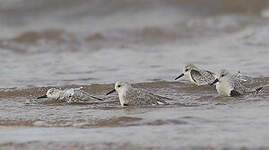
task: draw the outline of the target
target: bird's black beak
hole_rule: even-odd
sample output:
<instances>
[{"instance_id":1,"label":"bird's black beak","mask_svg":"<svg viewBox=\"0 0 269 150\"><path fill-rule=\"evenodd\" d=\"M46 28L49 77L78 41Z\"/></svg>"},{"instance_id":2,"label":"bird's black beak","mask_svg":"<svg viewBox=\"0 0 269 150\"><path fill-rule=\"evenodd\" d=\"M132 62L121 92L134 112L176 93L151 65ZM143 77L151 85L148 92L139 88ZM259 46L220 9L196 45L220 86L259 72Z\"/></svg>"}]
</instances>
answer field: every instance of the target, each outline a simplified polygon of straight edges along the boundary
<instances>
[{"instance_id":1,"label":"bird's black beak","mask_svg":"<svg viewBox=\"0 0 269 150\"><path fill-rule=\"evenodd\" d=\"M114 89L105 94L108 95L112 93L117 91Z\"/></svg>"},{"instance_id":2,"label":"bird's black beak","mask_svg":"<svg viewBox=\"0 0 269 150\"><path fill-rule=\"evenodd\" d=\"M176 80L184 76L184 73L181 74L177 77L174 79Z\"/></svg>"},{"instance_id":3,"label":"bird's black beak","mask_svg":"<svg viewBox=\"0 0 269 150\"><path fill-rule=\"evenodd\" d=\"M39 97L36 99L47 98L47 95L44 95Z\"/></svg>"},{"instance_id":4,"label":"bird's black beak","mask_svg":"<svg viewBox=\"0 0 269 150\"><path fill-rule=\"evenodd\" d=\"M218 79L214 79L216 80L209 85L214 85L216 83L220 81Z\"/></svg>"}]
</instances>

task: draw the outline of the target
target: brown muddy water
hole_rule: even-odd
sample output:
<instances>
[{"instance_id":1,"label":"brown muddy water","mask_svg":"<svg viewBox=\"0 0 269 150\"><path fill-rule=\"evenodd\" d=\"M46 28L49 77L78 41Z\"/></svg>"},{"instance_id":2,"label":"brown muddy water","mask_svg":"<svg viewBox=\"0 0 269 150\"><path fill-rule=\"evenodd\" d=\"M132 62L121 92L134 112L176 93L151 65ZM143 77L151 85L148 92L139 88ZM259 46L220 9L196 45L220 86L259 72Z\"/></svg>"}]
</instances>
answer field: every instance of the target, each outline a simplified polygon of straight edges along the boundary
<instances>
[{"instance_id":1,"label":"brown muddy water","mask_svg":"<svg viewBox=\"0 0 269 150\"><path fill-rule=\"evenodd\" d=\"M113 1L97 0L88 1L78 0L9 0L0 2L0 126L0 150L19 149L115 149L134 150L143 149L269 149L269 41L269 0L169 0L165 1L155 0L117 0ZM258 95L249 95L236 98L219 97L214 87L197 87L182 79L176 82L172 80L182 72L182 68L187 63L193 63L200 67L213 71L225 68L232 72L239 72L253 78L244 84L248 87L264 86L263 92ZM156 94L172 98L169 105L162 106L120 107L117 95L105 96L116 80L123 80L131 82L136 87L148 90ZM102 102L90 102L86 104L69 104L50 101L43 101L39 103L31 103L35 98L44 94L49 87L67 88L76 87L83 87L88 92L106 100Z\"/></svg>"}]
</instances>

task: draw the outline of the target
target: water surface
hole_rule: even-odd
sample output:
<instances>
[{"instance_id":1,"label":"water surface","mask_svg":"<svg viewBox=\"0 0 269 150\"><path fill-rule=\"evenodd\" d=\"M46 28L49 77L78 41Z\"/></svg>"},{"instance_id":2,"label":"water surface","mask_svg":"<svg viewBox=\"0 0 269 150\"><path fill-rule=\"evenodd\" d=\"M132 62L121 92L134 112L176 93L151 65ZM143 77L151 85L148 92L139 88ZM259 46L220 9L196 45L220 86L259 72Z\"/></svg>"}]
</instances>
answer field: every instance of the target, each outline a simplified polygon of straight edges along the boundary
<instances>
[{"instance_id":1,"label":"water surface","mask_svg":"<svg viewBox=\"0 0 269 150\"><path fill-rule=\"evenodd\" d=\"M269 6L266 0L253 1L249 0L240 0L236 1L228 0L191 0L145 1L121 0L110 2L100 0L96 1L48 0L12 0L0 2L0 68L0 149L58 149L176 149L180 148L189 149L238 149L242 148L251 149L269 148L268 109L268 76L269 72L268 61ZM214 87L197 87L182 79L176 83L172 80L181 73L186 63L193 63L200 67L214 72L224 68L232 72L239 71L243 74L254 78L244 84L248 87L264 86L263 92L258 95L250 95L237 98L227 98L218 96ZM172 98L171 105L122 108L119 103L117 95L105 96L106 92L113 88L112 83L118 80L130 81L136 87L148 90L156 94ZM106 99L104 102L72 105L63 103L52 102L36 103L26 103L45 93L49 87L68 88L82 86L87 92Z\"/></svg>"}]
</instances>

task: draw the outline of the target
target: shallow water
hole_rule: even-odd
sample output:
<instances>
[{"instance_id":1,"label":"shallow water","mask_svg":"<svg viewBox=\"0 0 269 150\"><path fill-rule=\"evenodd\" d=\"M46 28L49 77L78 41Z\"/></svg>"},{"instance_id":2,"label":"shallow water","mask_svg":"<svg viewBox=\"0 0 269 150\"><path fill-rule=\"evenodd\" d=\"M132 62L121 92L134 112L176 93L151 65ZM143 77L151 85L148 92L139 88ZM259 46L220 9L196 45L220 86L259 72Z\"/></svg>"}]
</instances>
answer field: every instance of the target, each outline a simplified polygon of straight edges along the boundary
<instances>
[{"instance_id":1,"label":"shallow water","mask_svg":"<svg viewBox=\"0 0 269 150\"><path fill-rule=\"evenodd\" d=\"M233 1L229 0L193 0L143 1L121 0L110 2L100 0L96 1L82 1L78 2L57 0L36 1L32 0L11 0L0 2L0 41L0 149L41 149L73 149L176 149L180 147L186 149L239 149L244 147L248 149L269 148L268 140L269 136L268 123L269 70L268 63L269 53L268 49L269 27L269 3L265 0L254 1L248 0ZM182 79L178 83L172 80L182 72L185 63L194 63L203 68L213 71L225 68L232 72L239 71L243 74L254 78L244 85L249 87L264 86L263 92L257 96L251 95L235 98L218 97L214 87L197 87ZM130 81L136 87L148 90L156 94L172 98L170 105L123 108L119 106L117 95L105 96L106 92L110 90L116 80ZM99 103L95 102L84 104L71 104L51 102L31 103L33 99L44 94L49 87L69 88L82 86L87 92L107 100Z\"/></svg>"}]
</instances>

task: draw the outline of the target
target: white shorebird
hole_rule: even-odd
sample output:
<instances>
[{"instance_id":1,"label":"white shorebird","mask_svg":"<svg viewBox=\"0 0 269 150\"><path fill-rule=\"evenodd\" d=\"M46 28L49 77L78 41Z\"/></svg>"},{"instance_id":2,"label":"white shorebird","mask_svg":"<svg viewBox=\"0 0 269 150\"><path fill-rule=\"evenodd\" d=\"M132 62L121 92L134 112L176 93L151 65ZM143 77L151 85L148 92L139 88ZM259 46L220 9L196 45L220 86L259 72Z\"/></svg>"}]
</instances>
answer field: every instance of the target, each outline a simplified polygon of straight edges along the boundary
<instances>
[{"instance_id":1,"label":"white shorebird","mask_svg":"<svg viewBox=\"0 0 269 150\"><path fill-rule=\"evenodd\" d=\"M107 93L106 95L108 95L114 92L117 92L118 94L121 106L131 106L148 105L152 105L165 104L169 104L164 100L169 100L171 99L167 98L161 96L155 95L151 93L141 89L134 88L129 84L125 82L119 81L118 80L115 84L115 85L114 89Z\"/></svg>"},{"instance_id":2,"label":"white shorebird","mask_svg":"<svg viewBox=\"0 0 269 150\"><path fill-rule=\"evenodd\" d=\"M208 85L212 83L216 78L215 79L214 73L213 73L209 71L203 70L196 67L195 65L191 64L187 64L184 68L183 73L176 78L174 79L176 80L184 76L188 79L194 84L199 85L197 86L204 85Z\"/></svg>"},{"instance_id":3,"label":"white shorebird","mask_svg":"<svg viewBox=\"0 0 269 150\"><path fill-rule=\"evenodd\" d=\"M54 88L52 88L48 90L46 94L37 98L37 99L46 98L51 99L49 100L63 101L69 103L79 103L89 101L94 99L95 100L103 100L101 99L91 95L88 93L82 90L82 88L74 88L63 90L58 89Z\"/></svg>"},{"instance_id":4,"label":"white shorebird","mask_svg":"<svg viewBox=\"0 0 269 150\"><path fill-rule=\"evenodd\" d=\"M226 96L239 96L245 94L252 93L256 93L260 92L263 87L253 88L248 88L242 85L239 79L229 73L228 71L224 70L220 70L217 74L216 72L216 77L215 81L210 84L212 85L216 83L216 88L219 95Z\"/></svg>"}]
</instances>

